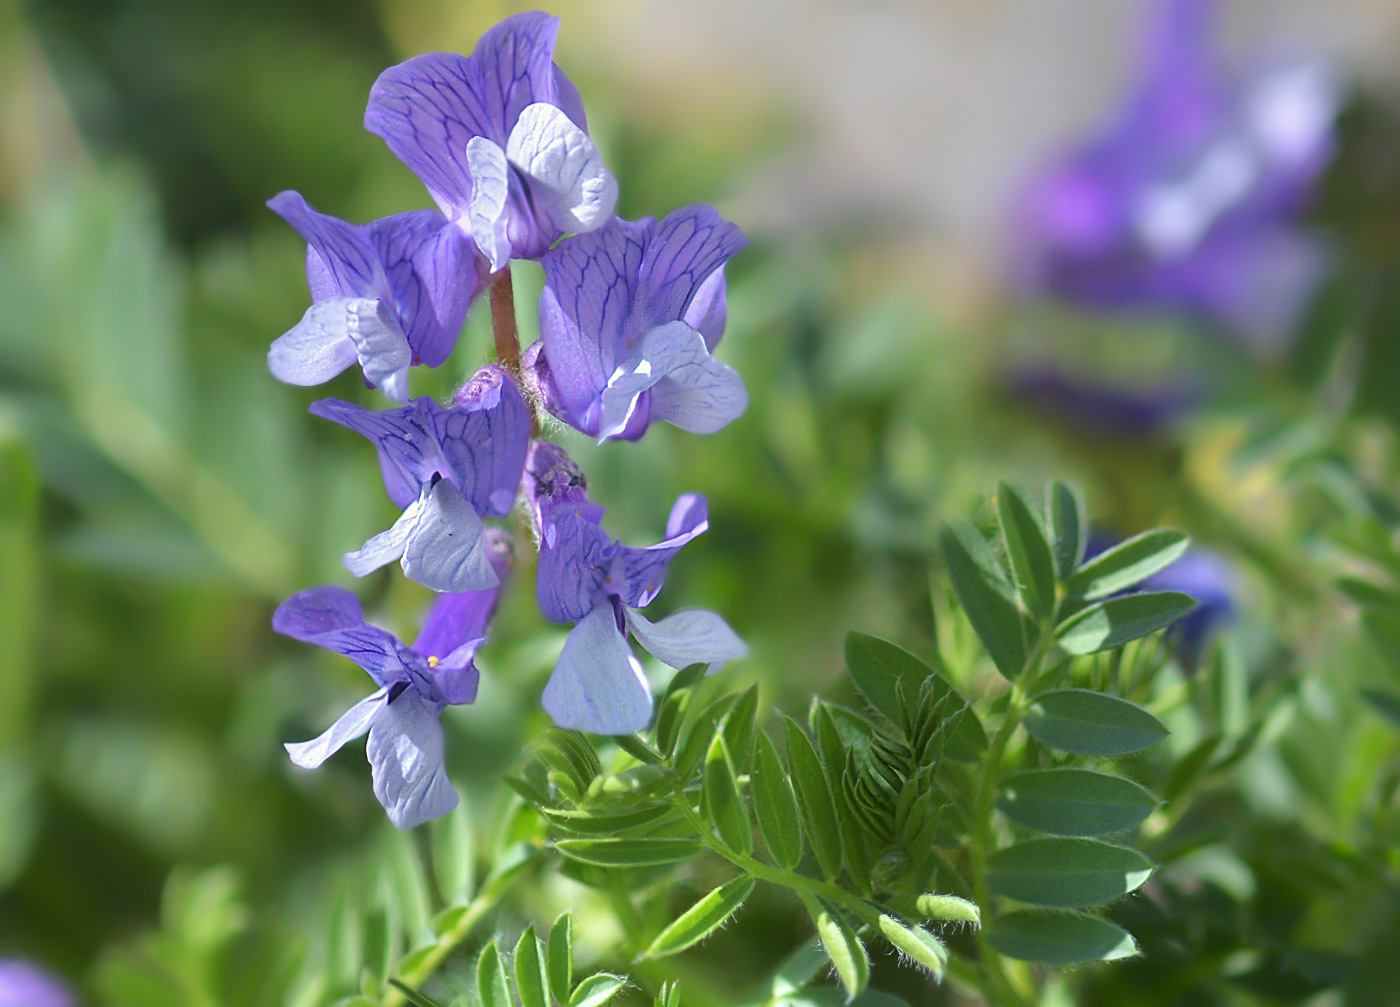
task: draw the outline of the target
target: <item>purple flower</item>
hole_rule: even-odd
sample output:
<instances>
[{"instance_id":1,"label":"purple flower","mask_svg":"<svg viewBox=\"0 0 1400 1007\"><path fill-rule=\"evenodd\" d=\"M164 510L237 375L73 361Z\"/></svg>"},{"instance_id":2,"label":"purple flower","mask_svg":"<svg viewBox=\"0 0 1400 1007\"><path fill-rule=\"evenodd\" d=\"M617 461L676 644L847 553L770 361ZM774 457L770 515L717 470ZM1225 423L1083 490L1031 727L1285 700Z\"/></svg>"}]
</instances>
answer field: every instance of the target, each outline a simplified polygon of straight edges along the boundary
<instances>
[{"instance_id":1,"label":"purple flower","mask_svg":"<svg viewBox=\"0 0 1400 1007\"><path fill-rule=\"evenodd\" d=\"M652 701L649 685L627 642L629 633L651 654L674 669L703 662L711 673L748 652L744 644L721 618L705 611L682 611L653 624L638 612L654 599L662 586L668 564L682 546L708 528L705 498L693 494L680 497L670 514L664 542L645 548L626 548L609 537L600 526L603 509L587 500L583 477L574 462L557 446L542 442L533 445L525 479L540 534L537 594L542 613L551 621L574 624L543 694L542 705L559 726L614 736L643 729L651 717Z\"/></svg>"},{"instance_id":2,"label":"purple flower","mask_svg":"<svg viewBox=\"0 0 1400 1007\"><path fill-rule=\"evenodd\" d=\"M512 258L537 258L563 234L593 231L612 215L618 188L586 131L586 119L577 90L552 60L558 19L535 11L509 17L483 35L470 57L442 52L417 56L382 73L371 90L364 126L384 139L391 150L418 175L444 213L470 234L494 273Z\"/></svg>"},{"instance_id":3,"label":"purple flower","mask_svg":"<svg viewBox=\"0 0 1400 1007\"><path fill-rule=\"evenodd\" d=\"M324 383L358 361L367 381L396 401L407 402L409 365L437 366L446 359L456 342L470 302L481 282L468 238L431 209L399 214L357 226L313 210L298 193L287 190L267 203L308 241L306 270L313 303L299 323L271 345L268 367L279 380L300 386Z\"/></svg>"},{"instance_id":4,"label":"purple flower","mask_svg":"<svg viewBox=\"0 0 1400 1007\"><path fill-rule=\"evenodd\" d=\"M323 734L311 741L284 745L293 763L305 769L316 769L348 742L368 732L367 756L371 766L374 793L397 828L409 828L452 811L459 799L445 776L440 714L447 705L469 704L475 700L479 676L473 660L497 603L500 587L438 597L416 642L407 648L393 634L365 622L359 601L351 592L331 586L304 590L283 603L272 617L275 631L321 646L350 658L370 675L380 689L354 705ZM488 533L487 551L499 586L513 562L509 539L494 530Z\"/></svg>"},{"instance_id":5,"label":"purple flower","mask_svg":"<svg viewBox=\"0 0 1400 1007\"><path fill-rule=\"evenodd\" d=\"M749 398L736 371L712 358L726 323L724 263L747 242L737 226L724 220L713 207L696 204L675 211L659 222L649 218L630 223L616 218L598 230L566 240L542 257L546 280L539 307L541 339L528 352L526 361L548 410L580 431L601 438L639 438L653 419L663 419L689 431L710 434L743 413Z\"/></svg>"},{"instance_id":6,"label":"purple flower","mask_svg":"<svg viewBox=\"0 0 1400 1007\"><path fill-rule=\"evenodd\" d=\"M1168 428L1195 405L1200 396L1196 391L1176 381L1165 381L1154 386L1131 388L1111 385L1101 380L1076 375L1053 365L1024 368L1012 375L1007 390L1017 400L1041 409L1090 434L1105 439L1136 439L1152 436Z\"/></svg>"},{"instance_id":7,"label":"purple flower","mask_svg":"<svg viewBox=\"0 0 1400 1007\"><path fill-rule=\"evenodd\" d=\"M0 960L0 1007L73 1007L74 1001L66 988L54 977L36 966L22 960Z\"/></svg>"},{"instance_id":8,"label":"purple flower","mask_svg":"<svg viewBox=\"0 0 1400 1007\"><path fill-rule=\"evenodd\" d=\"M1341 97L1337 79L1316 62L1279 65L1248 75L1222 73L1210 48L1212 0L1161 0L1147 43L1142 75L1123 108L1105 129L1055 164L1029 187L1021 207L1022 272L1030 285L1073 301L1106 308L1165 308L1200 315L1262 345L1284 334L1322 266L1322 252L1293 222L1334 149L1333 120Z\"/></svg>"},{"instance_id":9,"label":"purple flower","mask_svg":"<svg viewBox=\"0 0 1400 1007\"><path fill-rule=\"evenodd\" d=\"M530 412L514 380L500 367L489 364L456 393L449 407L422 396L402 408L374 411L337 399L320 400L311 405L311 412L364 435L377 445L387 493L404 512L391 528L369 539L360 550L344 556L345 567L359 577L397 559L409 577L437 591L461 592L493 587L497 582L481 520L486 516L504 517L510 512L518 491L529 442Z\"/></svg>"}]
</instances>

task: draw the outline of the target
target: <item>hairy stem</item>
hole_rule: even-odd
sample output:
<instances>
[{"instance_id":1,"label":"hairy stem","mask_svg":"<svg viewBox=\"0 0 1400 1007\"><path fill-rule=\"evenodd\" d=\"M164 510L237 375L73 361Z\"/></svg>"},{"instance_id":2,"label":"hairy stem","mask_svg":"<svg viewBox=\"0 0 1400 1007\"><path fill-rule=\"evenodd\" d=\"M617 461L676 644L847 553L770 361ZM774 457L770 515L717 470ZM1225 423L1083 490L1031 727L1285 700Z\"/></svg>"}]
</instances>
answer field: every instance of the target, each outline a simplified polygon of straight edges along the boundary
<instances>
[{"instance_id":1,"label":"hairy stem","mask_svg":"<svg viewBox=\"0 0 1400 1007\"><path fill-rule=\"evenodd\" d=\"M493 276L489 289L494 347L498 363L509 371L523 391L527 387L523 377L522 360L511 270L508 265ZM531 438L538 437L541 427L538 403L527 393L525 397L531 413Z\"/></svg>"},{"instance_id":2,"label":"hairy stem","mask_svg":"<svg viewBox=\"0 0 1400 1007\"><path fill-rule=\"evenodd\" d=\"M453 928L439 937L436 946L416 968L397 979L417 991L431 977L446 959L471 933L484 917L494 909L510 886L498 884L486 887L470 902L461 918ZM382 1007L402 1007L407 1002L404 994L399 989L392 989L385 994Z\"/></svg>"}]
</instances>

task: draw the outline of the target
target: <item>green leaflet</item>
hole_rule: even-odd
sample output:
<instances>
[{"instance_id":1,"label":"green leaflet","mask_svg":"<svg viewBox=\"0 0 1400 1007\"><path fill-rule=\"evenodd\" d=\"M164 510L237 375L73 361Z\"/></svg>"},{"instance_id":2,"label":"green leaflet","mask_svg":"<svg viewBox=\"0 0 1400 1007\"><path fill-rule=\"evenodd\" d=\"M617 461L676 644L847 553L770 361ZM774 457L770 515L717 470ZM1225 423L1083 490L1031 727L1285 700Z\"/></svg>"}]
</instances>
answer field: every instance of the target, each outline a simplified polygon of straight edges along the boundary
<instances>
[{"instance_id":1,"label":"green leaflet","mask_svg":"<svg viewBox=\"0 0 1400 1007\"><path fill-rule=\"evenodd\" d=\"M965 614L994 664L1005 678L1014 679L1022 670L1028 655L1023 620L1014 592L998 562L980 533L964 522L944 529L939 536L945 563L956 594Z\"/></svg>"},{"instance_id":2,"label":"green leaflet","mask_svg":"<svg viewBox=\"0 0 1400 1007\"><path fill-rule=\"evenodd\" d=\"M547 945L546 969L549 987L558 994L556 999L563 996L564 992L572 989L573 981L572 919L571 913L566 912L558 917L551 928Z\"/></svg>"},{"instance_id":3,"label":"green leaflet","mask_svg":"<svg viewBox=\"0 0 1400 1007\"><path fill-rule=\"evenodd\" d=\"M1048 910L1025 910L1007 914L996 919L988 930L987 938L993 948L1003 955L1020 960L1055 965L1070 965L1132 957L1138 954L1136 942L1125 930L1103 919L1068 912Z\"/></svg>"},{"instance_id":4,"label":"green leaflet","mask_svg":"<svg viewBox=\"0 0 1400 1007\"><path fill-rule=\"evenodd\" d=\"M694 856L703 848L698 840L685 838L659 837L655 838L621 839L600 838L558 840L554 845L558 851L573 860L602 867L638 867L664 865L680 862Z\"/></svg>"},{"instance_id":5,"label":"green leaflet","mask_svg":"<svg viewBox=\"0 0 1400 1007\"><path fill-rule=\"evenodd\" d=\"M690 947L706 938L725 923L737 911L752 892L756 882L752 877L742 876L732 880L708 893L660 933L645 952L645 956L653 958L676 953Z\"/></svg>"},{"instance_id":6,"label":"green leaflet","mask_svg":"<svg viewBox=\"0 0 1400 1007\"><path fill-rule=\"evenodd\" d=\"M868 953L856 934L840 915L815 897L805 892L799 892L800 897L812 918L823 948L834 967L850 999L858 996L868 983L870 967Z\"/></svg>"},{"instance_id":7,"label":"green leaflet","mask_svg":"<svg viewBox=\"0 0 1400 1007\"><path fill-rule=\"evenodd\" d=\"M893 946L927 971L936 978L941 976L946 968L948 952L944 945L934 936L921 928L912 926L886 914L882 914L878 921L879 930Z\"/></svg>"},{"instance_id":8,"label":"green leaflet","mask_svg":"<svg viewBox=\"0 0 1400 1007\"><path fill-rule=\"evenodd\" d=\"M578 835L619 838L622 833L645 828L658 823L676 812L671 802L651 802L621 811L564 810L545 808L537 809L551 824Z\"/></svg>"},{"instance_id":9,"label":"green leaflet","mask_svg":"<svg viewBox=\"0 0 1400 1007\"><path fill-rule=\"evenodd\" d=\"M1157 529L1140 534L1117 545L1101 554L1075 572L1066 585L1070 593L1089 600L1099 599L1130 588L1173 563L1185 553L1190 543L1189 537L1175 529Z\"/></svg>"},{"instance_id":10,"label":"green leaflet","mask_svg":"<svg viewBox=\"0 0 1400 1007\"><path fill-rule=\"evenodd\" d=\"M1069 838L1048 838L1026 841L998 851L990 857L987 884L997 893L1031 905L1064 908L1082 908L1115 900L1137 889L1149 878L1154 869L1152 863L1137 850L1089 839Z\"/></svg>"},{"instance_id":11,"label":"green leaflet","mask_svg":"<svg viewBox=\"0 0 1400 1007\"><path fill-rule=\"evenodd\" d=\"M798 802L775 746L765 731L757 734L757 749L750 781L751 798L764 841L775 862L785 870L793 870L801 860L803 849Z\"/></svg>"},{"instance_id":12,"label":"green leaflet","mask_svg":"<svg viewBox=\"0 0 1400 1007\"><path fill-rule=\"evenodd\" d=\"M1050 544L1040 518L1033 507L1021 492L1003 481L997 485L996 505L1001 531L1018 593L1027 610L1038 620L1047 620L1055 609L1056 570Z\"/></svg>"},{"instance_id":13,"label":"green leaflet","mask_svg":"<svg viewBox=\"0 0 1400 1007\"><path fill-rule=\"evenodd\" d=\"M1098 603L1075 614L1056 628L1057 643L1067 653L1077 655L1088 654L1116 647L1170 625L1196 606L1195 600L1181 592L1145 592L1110 599Z\"/></svg>"},{"instance_id":14,"label":"green leaflet","mask_svg":"<svg viewBox=\"0 0 1400 1007\"><path fill-rule=\"evenodd\" d=\"M1082 561L1087 541L1087 526L1085 509L1076 489L1057 480L1050 484L1048 514L1051 545L1058 580L1067 582Z\"/></svg>"},{"instance_id":15,"label":"green leaflet","mask_svg":"<svg viewBox=\"0 0 1400 1007\"><path fill-rule=\"evenodd\" d=\"M552 1007L553 999L546 960L532 923L522 934L515 947L512 964L516 982L516 991L522 1007Z\"/></svg>"},{"instance_id":16,"label":"green leaflet","mask_svg":"<svg viewBox=\"0 0 1400 1007\"><path fill-rule=\"evenodd\" d=\"M794 787L803 815L805 830L824 876L831 881L841 873L842 848L834 796L830 783L810 740L795 721L784 716L788 760Z\"/></svg>"},{"instance_id":17,"label":"green leaflet","mask_svg":"<svg viewBox=\"0 0 1400 1007\"><path fill-rule=\"evenodd\" d=\"M479 957L477 967L477 989L481 1007L513 1007L506 972L496 942L493 938L487 945Z\"/></svg>"},{"instance_id":18,"label":"green leaflet","mask_svg":"<svg viewBox=\"0 0 1400 1007\"><path fill-rule=\"evenodd\" d=\"M606 973L596 973L583 979L574 990L568 1001L568 1007L599 1007L609 1001L627 986L627 981L622 977Z\"/></svg>"},{"instance_id":19,"label":"green leaflet","mask_svg":"<svg viewBox=\"0 0 1400 1007\"><path fill-rule=\"evenodd\" d=\"M951 922L968 923L976 927L981 925L981 911L975 903L956 896L929 893L919 896L916 902L916 908L925 919Z\"/></svg>"},{"instance_id":20,"label":"green leaflet","mask_svg":"<svg viewBox=\"0 0 1400 1007\"><path fill-rule=\"evenodd\" d=\"M719 837L730 849L745 855L753 852L752 829L723 732L715 734L707 753L702 781L702 812Z\"/></svg>"},{"instance_id":21,"label":"green leaflet","mask_svg":"<svg viewBox=\"0 0 1400 1007\"><path fill-rule=\"evenodd\" d=\"M1041 743L1058 750L1086 755L1113 756L1135 753L1156 744L1169 733L1164 725L1145 710L1123 699L1084 689L1065 689L1038 695L1034 700L1024 722L1028 732Z\"/></svg>"},{"instance_id":22,"label":"green leaflet","mask_svg":"<svg viewBox=\"0 0 1400 1007\"><path fill-rule=\"evenodd\" d=\"M1157 798L1138 784L1122 777L1076 768L1058 768L1012 773L1005 778L996 806L1014 821L1038 830L1061 836L1093 836L1123 831L1137 825L1158 806Z\"/></svg>"}]
</instances>

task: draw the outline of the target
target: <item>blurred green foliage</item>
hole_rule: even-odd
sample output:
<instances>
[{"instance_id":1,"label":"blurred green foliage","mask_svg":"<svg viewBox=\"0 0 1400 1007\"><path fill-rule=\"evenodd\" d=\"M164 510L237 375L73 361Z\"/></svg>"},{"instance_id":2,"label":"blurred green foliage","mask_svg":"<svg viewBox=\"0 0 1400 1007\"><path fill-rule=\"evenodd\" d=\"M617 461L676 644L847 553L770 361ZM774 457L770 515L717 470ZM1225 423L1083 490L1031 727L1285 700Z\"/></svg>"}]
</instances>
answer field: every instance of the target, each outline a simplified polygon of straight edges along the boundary
<instances>
[{"instance_id":1,"label":"blurred green foliage","mask_svg":"<svg viewBox=\"0 0 1400 1007\"><path fill-rule=\"evenodd\" d=\"M350 375L316 391L279 386L264 370L265 346L303 311L302 245L261 203L293 185L326 210L360 220L427 203L416 181L359 124L368 84L446 4L195 0L10 0L0 6L6 115L0 193L0 954L32 957L70 978L90 1002L128 1007L326 1003L358 991L378 1003L363 963L411 951L414 936L464 925L463 908L488 891L493 915L461 955L461 976L491 931L510 937L572 905L586 965L628 972L610 900L542 869L517 843L535 834L498 782L545 723L536 701L563 634L536 617L528 577L515 581L486 650L480 703L448 713L449 769L469 808L425 836L396 834L369 795L367 768L349 753L309 776L288 765L279 743L318 731L360 685L353 667L272 636L268 616L280 598L312 583L349 583L338 555L386 523L389 507L363 443L303 413L323 393L369 400ZM1065 1004L1390 1004L1400 983L1400 800L1397 523L1396 269L1400 218L1395 109L1358 101L1317 219L1339 247L1337 277L1309 314L1291 357L1263 363L1182 325L1093 320L1037 305L948 306L928 295L936 258L847 233L765 234L733 264L725 358L744 373L754 404L740 421L710 439L659 428L634 449L601 451L569 439L616 531L646 541L679 491L708 494L714 529L674 567L667 598L723 612L754 651L724 682L798 712L815 691L856 707L840 644L851 627L956 656L974 645L940 575L929 588L937 527L976 510L997 479L1079 481L1110 532L1175 524L1237 567L1237 619L1198 675L1152 697L1181 776L1159 781L1169 803L1144 832L1160 875L1113 912L1143 943L1144 958L1054 978L1047 1002ZM661 115L632 116L621 76L567 49L633 217L732 193L780 147L788 125L777 101L698 109L683 127ZM1140 441L1068 424L1008 397L1001 377L1028 345L1135 382L1190 372L1212 375L1210 400L1185 421ZM678 975L689 1004L732 1004L783 989L778 961L803 949L811 930L799 907L759 893L713 942L631 974L646 990ZM408 630L427 594L384 573L358 585L370 616ZM875 961L876 985L922 1002L972 1002L954 980L935 992L891 957ZM444 394L484 358L489 339L479 310L435 389ZM501 10L484 3L458 15L440 46L464 48ZM524 264L515 283L526 336L541 278ZM963 686L990 689L985 666Z\"/></svg>"}]
</instances>

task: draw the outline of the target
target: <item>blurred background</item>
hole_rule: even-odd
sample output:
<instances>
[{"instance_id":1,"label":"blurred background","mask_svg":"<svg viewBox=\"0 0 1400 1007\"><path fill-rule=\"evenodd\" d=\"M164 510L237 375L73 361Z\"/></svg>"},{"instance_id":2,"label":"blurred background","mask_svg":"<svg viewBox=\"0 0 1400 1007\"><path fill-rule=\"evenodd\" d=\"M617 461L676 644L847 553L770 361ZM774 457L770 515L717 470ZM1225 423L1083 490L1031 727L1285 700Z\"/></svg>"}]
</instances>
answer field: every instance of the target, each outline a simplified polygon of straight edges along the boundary
<instances>
[{"instance_id":1,"label":"blurred background","mask_svg":"<svg viewBox=\"0 0 1400 1007\"><path fill-rule=\"evenodd\" d=\"M620 215L661 215L688 201L713 202L754 241L730 266L730 325L721 353L749 382L750 411L716 437L658 428L640 445L597 450L570 438L617 535L653 542L677 493L707 493L714 526L676 562L663 603L723 612L754 652L725 676L797 711L814 690L845 697L840 641L853 626L926 647L950 604L929 547L940 521L974 513L996 479L1077 481L1104 542L1162 522L1187 528L1201 544L1187 589L1212 604L1179 655L1185 691L1197 664L1229 662L1252 746L1184 814L1183 860L1126 909L1149 957L1074 977L1063 1003L1394 1003L1400 892L1395 861L1400 735L1370 704L1400 722L1394 655L1334 577L1382 551L1396 522L1400 348L1400 7L1386 0L1225 2L1201 32L1137 0L713 0L705 4L562 0L558 60L583 92L594 137L621 183ZM314 735L363 688L356 668L271 634L271 609L296 589L353 582L338 559L392 517L363 441L304 412L325 393L371 401L348 375L322 390L283 387L265 371L265 349L307 306L302 243L262 202L287 187L334 215L358 221L431 205L416 178L360 125L369 86L384 67L424 50L470 51L482 29L526 5L453 0L0 0L0 956L38 962L93 1005L327 1004L356 990L362 935L325 937L401 879L421 838L396 834L372 799L355 746L314 775L290 767L280 742ZM449 764L483 848L502 799L499 779L544 720L536 700L564 634L540 621L525 581L514 582L487 650L480 702L448 713ZM697 1004L738 1004L804 933L790 906L757 902L711 955L682 959ZM410 632L427 592L387 572L355 584L372 620ZM414 388L445 395L487 357L490 324L479 306L453 359ZM544 878L507 913L524 920L587 899ZM522 328L529 339L540 270L515 265ZM609 933L583 930L606 966ZM1201 736L1187 726L1173 742L1180 756Z\"/></svg>"}]
</instances>

